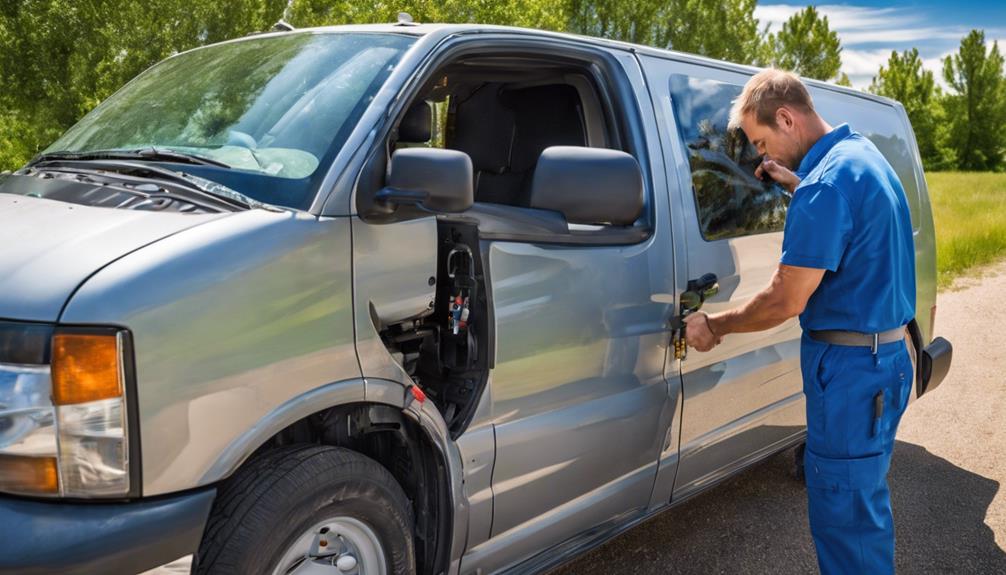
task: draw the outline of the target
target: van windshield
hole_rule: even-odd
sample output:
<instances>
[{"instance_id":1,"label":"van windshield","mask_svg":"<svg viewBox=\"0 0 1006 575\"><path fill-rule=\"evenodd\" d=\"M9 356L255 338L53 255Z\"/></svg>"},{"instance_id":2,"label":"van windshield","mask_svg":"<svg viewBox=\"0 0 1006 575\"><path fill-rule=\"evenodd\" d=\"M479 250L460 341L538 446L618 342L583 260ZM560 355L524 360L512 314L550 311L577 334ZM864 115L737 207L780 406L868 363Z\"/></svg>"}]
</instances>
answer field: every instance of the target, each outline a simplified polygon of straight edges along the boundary
<instances>
[{"instance_id":1,"label":"van windshield","mask_svg":"<svg viewBox=\"0 0 1006 575\"><path fill-rule=\"evenodd\" d=\"M92 111L44 152L49 153L74 153L157 150L156 160L171 162L170 154L196 156L210 161L171 163L171 169L188 172L216 181L260 201L304 209L310 205L316 185L313 179L341 148L361 115L415 38L405 35L360 33L291 33L215 45L178 55L150 68Z\"/></svg>"}]
</instances>

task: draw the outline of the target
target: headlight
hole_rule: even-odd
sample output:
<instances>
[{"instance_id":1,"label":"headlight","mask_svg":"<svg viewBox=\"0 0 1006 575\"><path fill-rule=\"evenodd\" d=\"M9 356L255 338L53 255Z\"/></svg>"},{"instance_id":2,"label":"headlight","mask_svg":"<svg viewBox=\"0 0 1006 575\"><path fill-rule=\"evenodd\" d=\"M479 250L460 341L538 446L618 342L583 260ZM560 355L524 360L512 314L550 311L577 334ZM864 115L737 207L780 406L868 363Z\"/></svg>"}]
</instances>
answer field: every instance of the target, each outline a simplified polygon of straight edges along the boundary
<instances>
[{"instance_id":1,"label":"headlight","mask_svg":"<svg viewBox=\"0 0 1006 575\"><path fill-rule=\"evenodd\" d=\"M130 493L129 453L126 393L127 361L131 361L127 332L111 328L54 328L23 324L0 324L0 491L22 494L80 497L124 496ZM45 337L38 336L42 329L48 330Z\"/></svg>"}]
</instances>

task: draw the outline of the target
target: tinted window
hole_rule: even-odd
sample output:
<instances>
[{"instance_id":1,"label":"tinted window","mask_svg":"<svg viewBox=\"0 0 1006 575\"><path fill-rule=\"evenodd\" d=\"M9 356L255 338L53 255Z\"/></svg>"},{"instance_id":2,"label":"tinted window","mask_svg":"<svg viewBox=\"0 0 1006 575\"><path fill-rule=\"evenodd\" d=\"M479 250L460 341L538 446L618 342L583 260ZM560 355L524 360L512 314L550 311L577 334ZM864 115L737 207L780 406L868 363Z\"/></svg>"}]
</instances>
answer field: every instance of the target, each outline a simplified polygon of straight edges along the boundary
<instances>
[{"instance_id":1,"label":"tinted window","mask_svg":"<svg viewBox=\"0 0 1006 575\"><path fill-rule=\"evenodd\" d=\"M783 230L790 194L780 186L762 182L753 175L761 159L741 130L727 131L729 111L733 100L740 94L743 86L675 74L670 76L670 90L677 123L688 154L700 228L705 239L714 240Z\"/></svg>"}]
</instances>

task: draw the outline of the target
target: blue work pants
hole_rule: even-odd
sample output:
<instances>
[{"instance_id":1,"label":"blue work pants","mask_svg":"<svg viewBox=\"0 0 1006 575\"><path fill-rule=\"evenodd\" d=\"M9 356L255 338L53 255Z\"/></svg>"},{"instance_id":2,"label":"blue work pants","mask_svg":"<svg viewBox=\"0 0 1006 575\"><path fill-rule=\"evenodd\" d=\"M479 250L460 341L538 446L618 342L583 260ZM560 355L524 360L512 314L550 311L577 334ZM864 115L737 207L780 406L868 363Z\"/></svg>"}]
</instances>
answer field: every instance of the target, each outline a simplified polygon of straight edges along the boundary
<instances>
[{"instance_id":1,"label":"blue work pants","mask_svg":"<svg viewBox=\"0 0 1006 575\"><path fill-rule=\"evenodd\" d=\"M897 428L911 392L914 369L904 341L879 345L875 355L869 347L840 346L816 341L804 333L801 346L801 365L806 399L807 427L805 466L810 526L822 574L888 574L894 572L894 531L887 477ZM878 406L878 393L882 398L882 408Z\"/></svg>"}]
</instances>

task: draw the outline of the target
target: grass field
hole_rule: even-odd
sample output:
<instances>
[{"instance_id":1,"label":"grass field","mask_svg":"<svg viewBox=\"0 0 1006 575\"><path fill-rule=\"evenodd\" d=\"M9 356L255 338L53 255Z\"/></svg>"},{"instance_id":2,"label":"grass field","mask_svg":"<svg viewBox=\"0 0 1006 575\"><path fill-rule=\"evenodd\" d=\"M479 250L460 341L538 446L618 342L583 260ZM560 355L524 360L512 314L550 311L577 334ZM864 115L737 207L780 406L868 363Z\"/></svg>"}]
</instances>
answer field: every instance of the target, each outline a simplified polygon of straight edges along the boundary
<instances>
[{"instance_id":1,"label":"grass field","mask_svg":"<svg viewBox=\"0 0 1006 575\"><path fill-rule=\"evenodd\" d=\"M939 276L939 287L944 288L950 286L954 279L987 264L1006 258L1006 173L931 172L926 175L929 190L932 201L937 238L937 264Z\"/></svg>"}]
</instances>

